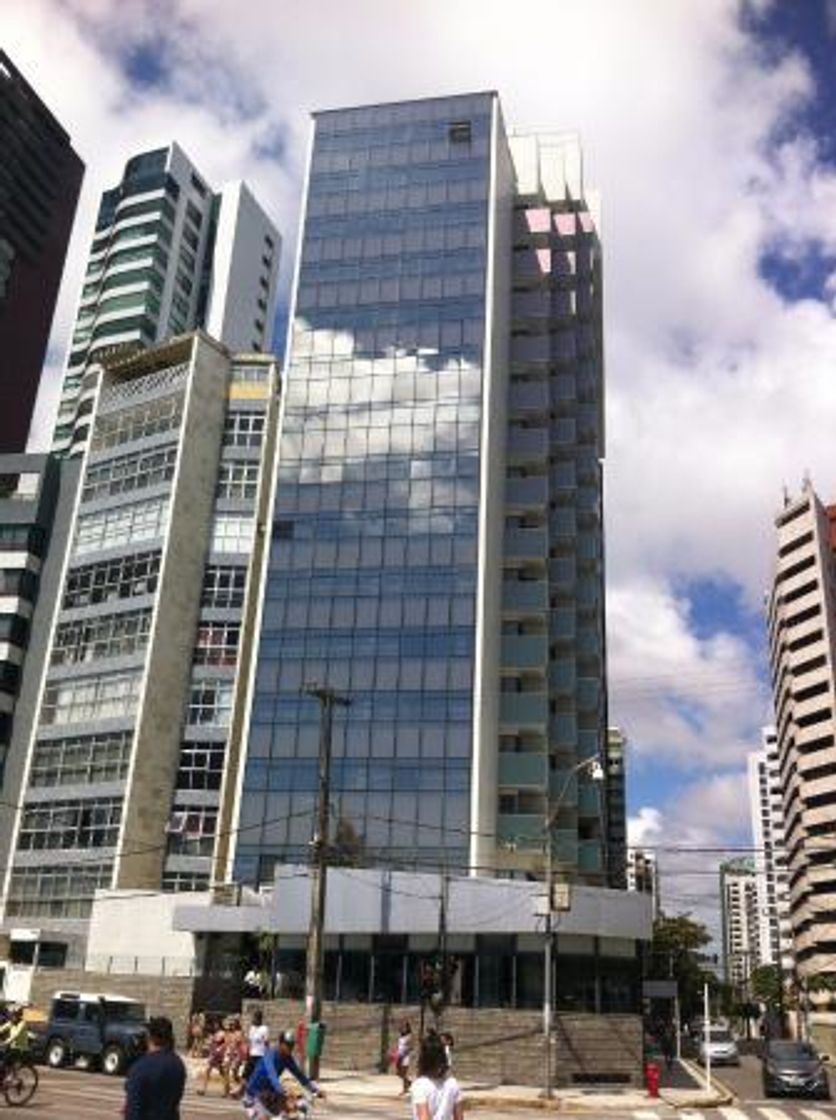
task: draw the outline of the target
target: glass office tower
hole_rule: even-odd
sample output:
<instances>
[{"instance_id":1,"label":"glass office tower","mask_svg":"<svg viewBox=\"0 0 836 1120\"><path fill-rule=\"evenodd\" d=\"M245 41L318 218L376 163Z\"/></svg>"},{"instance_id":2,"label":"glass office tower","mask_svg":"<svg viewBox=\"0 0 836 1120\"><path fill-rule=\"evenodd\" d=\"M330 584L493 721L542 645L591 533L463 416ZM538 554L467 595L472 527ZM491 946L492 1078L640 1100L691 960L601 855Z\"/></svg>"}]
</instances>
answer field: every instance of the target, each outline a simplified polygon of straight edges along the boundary
<instances>
[{"instance_id":1,"label":"glass office tower","mask_svg":"<svg viewBox=\"0 0 836 1120\"><path fill-rule=\"evenodd\" d=\"M327 684L351 699L334 717L332 783L334 859L357 864L445 866L452 871L526 870L543 861L546 807L572 764L603 746L602 631L599 627L594 722L583 722L551 680L576 688L578 673L565 673L577 632L549 634L562 603L558 583L576 570L574 505L579 490L575 414L581 406L565 383L583 348L552 348L550 331L575 329L575 266L557 276L569 253L541 249L553 238L574 249L576 212L585 207L560 173L553 206L571 218L559 229L548 206L527 224L528 209L547 198L538 145L522 142L517 169L495 93L477 94L316 113L296 278L277 470L274 515L234 857L227 870L245 882L269 882L276 862L307 858L317 783L319 707L304 687ZM563 791L560 856L579 865L579 836L598 844L588 870L603 872L599 802L572 784ZM600 428L595 428L585 458L598 465ZM558 504L572 503L571 539ZM601 577L600 546L590 553ZM602 595L593 600L603 619Z\"/></svg>"}]
</instances>

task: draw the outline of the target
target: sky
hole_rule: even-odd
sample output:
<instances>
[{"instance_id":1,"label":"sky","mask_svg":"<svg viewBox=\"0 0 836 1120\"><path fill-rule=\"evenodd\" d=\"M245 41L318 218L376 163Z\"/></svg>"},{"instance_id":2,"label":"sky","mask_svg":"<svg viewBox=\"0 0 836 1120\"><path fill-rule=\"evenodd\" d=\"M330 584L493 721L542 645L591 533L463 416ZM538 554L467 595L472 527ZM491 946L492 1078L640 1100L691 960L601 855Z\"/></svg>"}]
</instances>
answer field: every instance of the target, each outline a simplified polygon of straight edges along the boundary
<instances>
[{"instance_id":1,"label":"sky","mask_svg":"<svg viewBox=\"0 0 836 1120\"><path fill-rule=\"evenodd\" d=\"M832 438L836 409L836 94L835 0L585 0L531 0L519 7L500 0L353 0L272 0L0 0L2 45L70 132L87 170L49 352L32 444L45 445L99 194L118 180L127 156L177 139L212 184L246 177L283 231L282 306L286 308L311 110L488 88L498 90L510 129L580 132L587 182L602 191L607 397L605 488L610 719L628 735L630 839L661 849L663 906L715 920L718 851L751 845L744 764L770 717L762 604L773 555L773 521L785 489L796 495L808 473L825 502L834 497Z\"/></svg>"}]
</instances>

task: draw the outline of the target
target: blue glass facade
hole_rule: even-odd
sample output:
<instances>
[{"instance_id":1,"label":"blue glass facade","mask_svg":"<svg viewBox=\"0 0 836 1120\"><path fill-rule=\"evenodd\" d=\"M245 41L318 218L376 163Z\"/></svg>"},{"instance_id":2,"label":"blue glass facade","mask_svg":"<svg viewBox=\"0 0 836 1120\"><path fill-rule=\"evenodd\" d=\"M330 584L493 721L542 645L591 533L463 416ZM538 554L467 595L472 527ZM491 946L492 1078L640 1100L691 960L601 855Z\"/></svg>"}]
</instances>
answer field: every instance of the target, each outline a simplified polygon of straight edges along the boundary
<instances>
[{"instance_id":1,"label":"blue glass facade","mask_svg":"<svg viewBox=\"0 0 836 1120\"><path fill-rule=\"evenodd\" d=\"M306 856L316 795L319 705L300 692L306 683L326 683L349 694L352 706L335 714L332 784L336 842L347 858L462 867L467 864L473 724L473 697L483 375L494 94L483 94L323 113L316 116L279 451L277 490L236 854L236 879L270 880L274 862Z\"/></svg>"}]
</instances>

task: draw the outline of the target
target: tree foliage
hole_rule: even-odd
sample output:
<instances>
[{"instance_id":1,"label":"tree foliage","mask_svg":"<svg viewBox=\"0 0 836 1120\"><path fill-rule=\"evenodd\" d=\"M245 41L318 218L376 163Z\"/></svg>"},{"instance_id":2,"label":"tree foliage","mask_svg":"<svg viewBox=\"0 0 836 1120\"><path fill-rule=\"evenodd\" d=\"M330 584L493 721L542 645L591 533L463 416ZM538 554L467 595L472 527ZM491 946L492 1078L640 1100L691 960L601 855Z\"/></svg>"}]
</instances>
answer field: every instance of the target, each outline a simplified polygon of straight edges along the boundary
<instances>
[{"instance_id":1,"label":"tree foliage","mask_svg":"<svg viewBox=\"0 0 836 1120\"><path fill-rule=\"evenodd\" d=\"M672 916L661 914L654 923L653 938L650 949L647 974L649 979L671 979L677 982L682 1016L686 1021L701 1013L704 984L709 983L714 990L718 984L716 977L707 967L707 959L703 951L712 938L703 924L692 919L689 913Z\"/></svg>"},{"instance_id":2,"label":"tree foliage","mask_svg":"<svg viewBox=\"0 0 836 1120\"><path fill-rule=\"evenodd\" d=\"M783 982L780 968L775 965L762 965L752 970L750 981L750 990L753 998L762 1003L769 1009L776 1010L781 1009L784 1004L784 997Z\"/></svg>"}]
</instances>

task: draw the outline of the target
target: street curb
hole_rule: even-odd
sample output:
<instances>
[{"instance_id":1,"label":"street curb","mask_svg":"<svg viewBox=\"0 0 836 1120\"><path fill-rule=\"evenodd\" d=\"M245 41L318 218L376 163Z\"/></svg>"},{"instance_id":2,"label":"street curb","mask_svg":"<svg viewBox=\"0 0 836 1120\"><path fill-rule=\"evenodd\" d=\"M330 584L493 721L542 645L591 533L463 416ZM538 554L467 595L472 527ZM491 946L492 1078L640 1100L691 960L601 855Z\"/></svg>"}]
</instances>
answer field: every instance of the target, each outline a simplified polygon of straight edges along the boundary
<instances>
[{"instance_id":1,"label":"street curb","mask_svg":"<svg viewBox=\"0 0 836 1120\"><path fill-rule=\"evenodd\" d=\"M508 1108L560 1112L566 1115L587 1115L591 1113L606 1113L610 1112L622 1114L637 1107L633 1105L627 1107L621 1102L603 1105L592 1096L588 1101L576 1099L565 1101L558 1097L551 1101L540 1098L523 1098L508 1096L472 1097L464 1093L462 1098L464 1107L469 1110L476 1110L490 1108ZM677 1107L666 1102L671 1107ZM648 1097L648 1102L653 1099Z\"/></svg>"}]
</instances>

